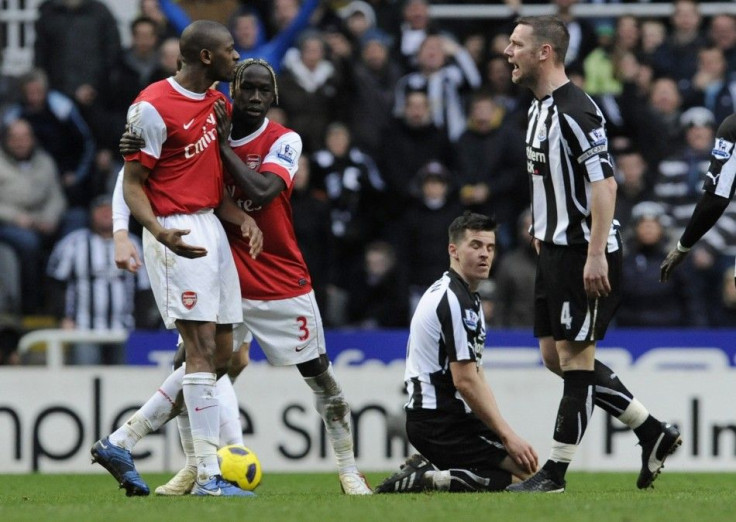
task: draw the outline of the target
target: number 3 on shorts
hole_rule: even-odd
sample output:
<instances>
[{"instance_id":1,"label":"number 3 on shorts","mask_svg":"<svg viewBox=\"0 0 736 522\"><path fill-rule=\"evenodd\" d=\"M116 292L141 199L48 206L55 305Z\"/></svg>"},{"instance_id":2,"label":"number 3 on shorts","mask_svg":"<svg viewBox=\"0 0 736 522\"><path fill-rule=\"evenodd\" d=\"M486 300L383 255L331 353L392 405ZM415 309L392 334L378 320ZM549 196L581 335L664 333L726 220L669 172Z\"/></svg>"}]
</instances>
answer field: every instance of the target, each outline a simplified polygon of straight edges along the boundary
<instances>
[{"instance_id":1,"label":"number 3 on shorts","mask_svg":"<svg viewBox=\"0 0 736 522\"><path fill-rule=\"evenodd\" d=\"M296 319L297 323L299 323L299 332L302 334L298 337L300 341L306 341L309 337L309 330L307 327L308 320L303 316L298 316Z\"/></svg>"},{"instance_id":2,"label":"number 3 on shorts","mask_svg":"<svg viewBox=\"0 0 736 522\"><path fill-rule=\"evenodd\" d=\"M572 317L570 313L570 301L565 301L562 303L560 319L561 324L565 325L565 328L569 330L572 326Z\"/></svg>"}]
</instances>

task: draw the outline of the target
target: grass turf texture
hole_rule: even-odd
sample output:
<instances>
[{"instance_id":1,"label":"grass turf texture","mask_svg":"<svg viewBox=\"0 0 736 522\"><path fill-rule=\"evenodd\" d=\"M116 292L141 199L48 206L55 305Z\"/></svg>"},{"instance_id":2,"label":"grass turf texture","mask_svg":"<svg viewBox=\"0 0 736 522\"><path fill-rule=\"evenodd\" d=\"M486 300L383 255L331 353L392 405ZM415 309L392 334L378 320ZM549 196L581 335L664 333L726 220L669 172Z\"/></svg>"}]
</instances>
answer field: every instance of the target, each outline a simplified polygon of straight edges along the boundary
<instances>
[{"instance_id":1,"label":"grass turf texture","mask_svg":"<svg viewBox=\"0 0 736 522\"><path fill-rule=\"evenodd\" d=\"M387 522L401 520L434 521L492 520L505 521L655 521L731 521L736 519L736 473L666 473L656 481L654 490L636 490L634 473L568 473L568 492L557 495L538 495L497 493L475 494L438 493L378 495L371 497L348 497L341 493L336 474L265 474L256 498L171 498L151 496L128 498L109 475L0 475L0 520L9 522L22 521L150 521L278 521L372 521ZM169 474L143 474L152 490L169 479ZM374 486L388 474L370 473L367 478Z\"/></svg>"}]
</instances>

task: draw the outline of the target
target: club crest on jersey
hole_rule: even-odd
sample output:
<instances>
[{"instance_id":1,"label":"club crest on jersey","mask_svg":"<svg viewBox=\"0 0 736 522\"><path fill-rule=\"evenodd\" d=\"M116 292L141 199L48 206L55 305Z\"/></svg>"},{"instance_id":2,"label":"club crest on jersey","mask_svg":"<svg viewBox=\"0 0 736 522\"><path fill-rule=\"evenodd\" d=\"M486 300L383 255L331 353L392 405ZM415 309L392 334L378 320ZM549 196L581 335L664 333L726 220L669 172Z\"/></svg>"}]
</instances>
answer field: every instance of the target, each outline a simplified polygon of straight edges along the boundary
<instances>
[{"instance_id":1,"label":"club crest on jersey","mask_svg":"<svg viewBox=\"0 0 736 522\"><path fill-rule=\"evenodd\" d=\"M543 123L538 130L537 134L536 139L541 142L546 140L547 138L547 131L546 127Z\"/></svg>"},{"instance_id":2,"label":"club crest on jersey","mask_svg":"<svg viewBox=\"0 0 736 522\"><path fill-rule=\"evenodd\" d=\"M477 329L479 318L478 314L474 310L470 309L466 309L464 315L463 321L467 328L473 331Z\"/></svg>"},{"instance_id":3,"label":"club crest on jersey","mask_svg":"<svg viewBox=\"0 0 736 522\"><path fill-rule=\"evenodd\" d=\"M258 170L261 164L261 156L258 154L246 154L246 164L249 169L254 170Z\"/></svg>"},{"instance_id":4,"label":"club crest on jersey","mask_svg":"<svg viewBox=\"0 0 736 522\"><path fill-rule=\"evenodd\" d=\"M196 305L197 301L197 296L196 292L192 291L184 291L181 295L181 301L186 309L190 310Z\"/></svg>"},{"instance_id":5,"label":"club crest on jersey","mask_svg":"<svg viewBox=\"0 0 736 522\"><path fill-rule=\"evenodd\" d=\"M588 133L591 139L592 146L600 145L607 142L605 131L603 127L592 130Z\"/></svg>"},{"instance_id":6,"label":"club crest on jersey","mask_svg":"<svg viewBox=\"0 0 736 522\"><path fill-rule=\"evenodd\" d=\"M716 159L725 161L731 157L732 151L734 147L734 143L727 141L722 138L716 138L714 147L711 153Z\"/></svg>"},{"instance_id":7,"label":"club crest on jersey","mask_svg":"<svg viewBox=\"0 0 736 522\"><path fill-rule=\"evenodd\" d=\"M290 165L295 165L297 153L295 149L290 145L285 143L280 145L279 150L277 153L278 158L286 162Z\"/></svg>"}]
</instances>

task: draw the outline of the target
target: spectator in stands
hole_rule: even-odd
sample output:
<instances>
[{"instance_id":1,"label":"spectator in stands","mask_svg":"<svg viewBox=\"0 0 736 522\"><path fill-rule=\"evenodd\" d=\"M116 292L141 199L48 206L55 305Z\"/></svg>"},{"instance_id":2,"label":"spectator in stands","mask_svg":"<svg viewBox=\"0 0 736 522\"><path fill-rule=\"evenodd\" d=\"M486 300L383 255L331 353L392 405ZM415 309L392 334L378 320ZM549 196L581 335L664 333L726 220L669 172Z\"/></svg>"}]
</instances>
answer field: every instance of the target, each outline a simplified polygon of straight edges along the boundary
<instances>
[{"instance_id":1,"label":"spectator in stands","mask_svg":"<svg viewBox=\"0 0 736 522\"><path fill-rule=\"evenodd\" d=\"M407 94L402 114L391 122L382 140L380 160L380 168L388 187L387 193L389 210L394 219L400 220L402 215L418 192L414 177L421 167L431 160L435 160L453 170L455 164L455 158L453 149L444 131L436 126L431 118L429 102L426 92L414 91Z\"/></svg>"},{"instance_id":2,"label":"spectator in stands","mask_svg":"<svg viewBox=\"0 0 736 522\"><path fill-rule=\"evenodd\" d=\"M402 77L397 84L394 116L402 115L408 93L417 90L425 90L430 101L430 114L435 125L445 130L451 142L455 142L465 129L466 114L463 97L466 92L480 88L481 81L480 74L467 50L447 36L433 34L426 37L420 46L417 56L418 71L409 73Z\"/></svg>"},{"instance_id":3,"label":"spectator in stands","mask_svg":"<svg viewBox=\"0 0 736 522\"><path fill-rule=\"evenodd\" d=\"M485 65L483 81L482 87L490 92L496 101L501 104L509 115L513 114L519 111L523 112L523 118L526 118L526 108L530 104L521 102L522 97L529 96L527 92L520 92L518 86L511 81L511 69L507 59L503 54L491 54Z\"/></svg>"},{"instance_id":4,"label":"spectator in stands","mask_svg":"<svg viewBox=\"0 0 736 522\"><path fill-rule=\"evenodd\" d=\"M323 147L326 128L333 120L346 121L347 109L347 99L343 87L344 81L335 65L328 60L325 54L325 44L321 32L310 30L304 32L300 38L298 48L290 49L285 56L281 73L278 80L281 101L280 106L286 111L292 129L302 136L305 152L310 153Z\"/></svg>"},{"instance_id":5,"label":"spectator in stands","mask_svg":"<svg viewBox=\"0 0 736 522\"><path fill-rule=\"evenodd\" d=\"M594 25L586 18L575 17L573 10L574 5L578 3L578 0L552 0L556 8L556 15L564 21L570 35L568 49L564 61L567 70L573 72L582 72L583 68L583 62L590 52L594 49L597 44L597 40Z\"/></svg>"},{"instance_id":6,"label":"spectator in stands","mask_svg":"<svg viewBox=\"0 0 736 522\"><path fill-rule=\"evenodd\" d=\"M668 254L666 230L670 222L663 205L649 201L644 201L635 206L632 211L632 223L633 233L627 245L623 259L622 277L626 284L622 286L622 295L621 304L617 314L617 325L623 327L670 328L692 326L706 326L706 319L703 308L696 298L694 291L691 271L686 267L674 274L670 285L663 285L659 283L661 260Z\"/></svg>"},{"instance_id":7,"label":"spectator in stands","mask_svg":"<svg viewBox=\"0 0 736 522\"><path fill-rule=\"evenodd\" d=\"M712 44L722 51L727 62L727 70L731 72L731 79L736 81L736 16L727 14L718 14L712 17L709 28L709 38Z\"/></svg>"},{"instance_id":8,"label":"spectator in stands","mask_svg":"<svg viewBox=\"0 0 736 522\"><path fill-rule=\"evenodd\" d=\"M409 323L406 288L397 265L395 250L388 242L376 241L368 244L365 249L364 261L350 279L349 288L349 313L350 323L365 329L406 327Z\"/></svg>"},{"instance_id":9,"label":"spectator in stands","mask_svg":"<svg viewBox=\"0 0 736 522\"><path fill-rule=\"evenodd\" d=\"M639 42L639 28L637 18L632 15L619 17L614 28L607 24L597 24L596 31L598 38L598 46L583 60L583 67L585 78L584 90L591 96L607 94L619 95L623 87L618 74L619 62L627 54L636 54Z\"/></svg>"},{"instance_id":10,"label":"spectator in stands","mask_svg":"<svg viewBox=\"0 0 736 522\"><path fill-rule=\"evenodd\" d=\"M360 44L361 48L360 57L353 70L353 84L355 91L351 99L349 125L356 144L375 157L384 153L381 149L381 141L391 122L391 112L393 107L395 87L401 75L400 67L393 60L390 55L390 39L386 33L377 29L373 29L364 34Z\"/></svg>"},{"instance_id":11,"label":"spectator in stands","mask_svg":"<svg viewBox=\"0 0 736 522\"><path fill-rule=\"evenodd\" d=\"M338 11L339 16L343 19L346 28L353 42L361 42L365 34L369 31L376 28L376 16L372 7L369 3L362 0L354 0Z\"/></svg>"},{"instance_id":12,"label":"spectator in stands","mask_svg":"<svg viewBox=\"0 0 736 522\"><path fill-rule=\"evenodd\" d=\"M696 107L684 112L681 117L681 124L685 129L685 146L681 148L673 148L672 154L658 165L658 173L654 187L654 195L657 201L665 205L668 213L673 219L674 235L679 236L691 214L700 195L703 182L705 181L704 173L708 171L711 151L714 143L715 121L712 112L702 107Z\"/></svg>"},{"instance_id":13,"label":"spectator in stands","mask_svg":"<svg viewBox=\"0 0 736 522\"><path fill-rule=\"evenodd\" d=\"M187 14L181 7L170 0L139 0L139 16L145 17L153 20L156 24L156 30L159 41L163 41L169 38L178 38L181 33L186 26L190 22Z\"/></svg>"},{"instance_id":14,"label":"spectator in stands","mask_svg":"<svg viewBox=\"0 0 736 522\"><path fill-rule=\"evenodd\" d=\"M447 253L443 246L447 239L447 231L450 224L462 211L454 189L452 175L445 165L437 161L430 161L417 172L417 184L420 188L420 193L406 212L403 221L403 238L397 245L402 263L407 275L409 287L409 300L410 312L414 310L419 300L427 289L436 279L436 275L447 267Z\"/></svg>"},{"instance_id":15,"label":"spectator in stands","mask_svg":"<svg viewBox=\"0 0 736 522\"><path fill-rule=\"evenodd\" d=\"M655 174L651 172L646 161L639 150L634 148L630 148L614 152L616 177L618 185L614 218L618 220L624 235L628 234L628 226L634 206L643 201L651 199L651 188L654 182Z\"/></svg>"},{"instance_id":16,"label":"spectator in stands","mask_svg":"<svg viewBox=\"0 0 736 522\"><path fill-rule=\"evenodd\" d=\"M727 68L728 64L722 50L717 47L707 47L700 50L698 56L698 69L693 79L692 99L695 104L704 106L712 112L715 118L716 126L720 124L726 117L736 112L736 76L732 80Z\"/></svg>"},{"instance_id":17,"label":"spectator in stands","mask_svg":"<svg viewBox=\"0 0 736 522\"><path fill-rule=\"evenodd\" d=\"M54 248L47 267L47 275L56 283L53 306L55 314L60 320L60 327L69 330L77 329L94 330L119 329L133 329L135 325L133 311L141 313L152 305L149 280L144 268L134 273L118 269L115 264L111 196L103 195L95 198L90 205L90 226L73 232L61 239ZM76 344L71 351L70 362L74 364L124 364L124 350L122 346L104 346L92 344ZM129 235L138 252L142 251L140 240L135 236Z\"/></svg>"},{"instance_id":18,"label":"spectator in stands","mask_svg":"<svg viewBox=\"0 0 736 522\"><path fill-rule=\"evenodd\" d=\"M273 65L275 72L280 72L283 59L287 51L297 38L300 33L309 26L310 18L320 4L319 0L305 0L299 9L296 16L269 40L266 38L264 26L255 10L245 7L235 13L231 22L230 27L236 42L236 49L240 55L241 59L256 57L264 59Z\"/></svg>"},{"instance_id":19,"label":"spectator in stands","mask_svg":"<svg viewBox=\"0 0 736 522\"><path fill-rule=\"evenodd\" d=\"M312 185L328 202L330 209L330 226L333 249L330 283L334 288L330 291L334 294L347 290L351 273L346 268L360 265L364 246L370 241L376 239L385 220L380 202L381 195L385 189L385 185L373 159L351 144L349 129L343 123L332 123L328 128L325 141L326 147L312 155Z\"/></svg>"},{"instance_id":20,"label":"spectator in stands","mask_svg":"<svg viewBox=\"0 0 736 522\"><path fill-rule=\"evenodd\" d=\"M36 314L42 312L42 282L39 276L41 272L45 246L54 236L66 206L66 202L60 185L53 160L50 155L37 145L31 125L25 120L17 119L6 126L1 136L2 146L0 150L0 232L0 242L7 244L15 250L21 265L22 311L26 314Z\"/></svg>"},{"instance_id":21,"label":"spectator in stands","mask_svg":"<svg viewBox=\"0 0 736 522\"><path fill-rule=\"evenodd\" d=\"M526 162L523 129L505 120L505 109L487 92L476 92L471 99L469 111L468 127L455 145L458 165L458 179L460 187L460 201L468 210L486 215L494 215L498 226L496 232L497 250L502 251L515 243L515 227L518 216L528 204L527 180L518 174L525 171Z\"/></svg>"},{"instance_id":22,"label":"spectator in stands","mask_svg":"<svg viewBox=\"0 0 736 522\"><path fill-rule=\"evenodd\" d=\"M324 198L319 198L315 196L310 186L311 173L309 160L307 156L300 154L298 170L293 179L293 188L291 196L291 204L294 230L298 244L309 270L312 284L318 304L321 310L327 310L326 290L330 275L330 262L332 255L330 207Z\"/></svg>"},{"instance_id":23,"label":"spectator in stands","mask_svg":"<svg viewBox=\"0 0 736 522\"><path fill-rule=\"evenodd\" d=\"M426 36L435 29L430 19L429 12L429 2L426 0L406 0L403 5L402 16L402 21L400 25L398 42L395 51L398 62L405 71L411 71L419 68L417 57L420 47Z\"/></svg>"},{"instance_id":24,"label":"spectator in stands","mask_svg":"<svg viewBox=\"0 0 736 522\"><path fill-rule=\"evenodd\" d=\"M529 232L532 222L531 211L528 207L519 217L516 226L517 241L515 248L501 256L495 276L494 315L496 325L506 328L529 328L533 327L534 301L534 283L536 271L537 257Z\"/></svg>"},{"instance_id":25,"label":"spectator in stands","mask_svg":"<svg viewBox=\"0 0 736 522\"><path fill-rule=\"evenodd\" d=\"M650 65L654 59L654 55L657 50L664 42L667 36L667 29L664 23L659 19L652 18L641 20L641 31L640 48L638 54L639 60Z\"/></svg>"},{"instance_id":26,"label":"spectator in stands","mask_svg":"<svg viewBox=\"0 0 736 522\"><path fill-rule=\"evenodd\" d=\"M34 47L35 65L47 73L51 88L61 92L75 101L89 125L100 148L116 150L119 133L110 131L105 109L110 88L110 74L118 58L121 47L120 37L117 27L117 21L104 3L97 0L48 0L39 6L39 16L35 24L36 37Z\"/></svg>"},{"instance_id":27,"label":"spectator in stands","mask_svg":"<svg viewBox=\"0 0 736 522\"><path fill-rule=\"evenodd\" d=\"M179 38L175 37L171 37L163 41L159 48L159 66L162 72L165 73L166 77L175 75L176 71L178 70L179 50Z\"/></svg>"},{"instance_id":28,"label":"spectator in stands","mask_svg":"<svg viewBox=\"0 0 736 522\"><path fill-rule=\"evenodd\" d=\"M70 230L86 224L86 205L90 198L89 190L95 152L95 144L88 127L72 100L58 91L50 90L46 74L41 69L33 69L20 79L21 102L12 106L6 111L3 120L6 125L15 120L21 118L28 121L31 125L39 145L51 154L58 170L65 196L72 210L68 213L64 230Z\"/></svg>"},{"instance_id":29,"label":"spectator in stands","mask_svg":"<svg viewBox=\"0 0 736 522\"><path fill-rule=\"evenodd\" d=\"M124 49L111 72L111 90L108 107L111 119L110 124L112 132L122 135L125 126L127 110L142 89L154 82L169 77L169 72L161 67L158 49L158 37L156 21L146 17L137 17L130 23L131 41L131 46Z\"/></svg>"},{"instance_id":30,"label":"spectator in stands","mask_svg":"<svg viewBox=\"0 0 736 522\"><path fill-rule=\"evenodd\" d=\"M671 17L671 30L666 40L653 54L652 64L657 75L667 75L674 79L680 92L685 95L692 88L692 79L696 72L697 66L697 59L699 50L707 45L707 41L701 31L702 18L699 9L698 3L694 0L674 0L674 10Z\"/></svg>"}]
</instances>

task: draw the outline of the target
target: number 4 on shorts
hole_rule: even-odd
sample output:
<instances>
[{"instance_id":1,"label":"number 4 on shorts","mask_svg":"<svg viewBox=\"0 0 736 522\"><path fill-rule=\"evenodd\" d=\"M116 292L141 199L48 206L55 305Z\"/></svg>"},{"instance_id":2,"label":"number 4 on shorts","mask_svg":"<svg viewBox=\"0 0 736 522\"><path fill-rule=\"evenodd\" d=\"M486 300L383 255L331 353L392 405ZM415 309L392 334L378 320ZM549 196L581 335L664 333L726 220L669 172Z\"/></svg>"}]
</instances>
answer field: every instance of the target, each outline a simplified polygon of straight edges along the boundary
<instances>
[{"instance_id":1,"label":"number 4 on shorts","mask_svg":"<svg viewBox=\"0 0 736 522\"><path fill-rule=\"evenodd\" d=\"M565 325L565 328L569 330L572 326L572 317L570 313L570 301L565 301L562 305L560 319L561 324Z\"/></svg>"}]
</instances>

